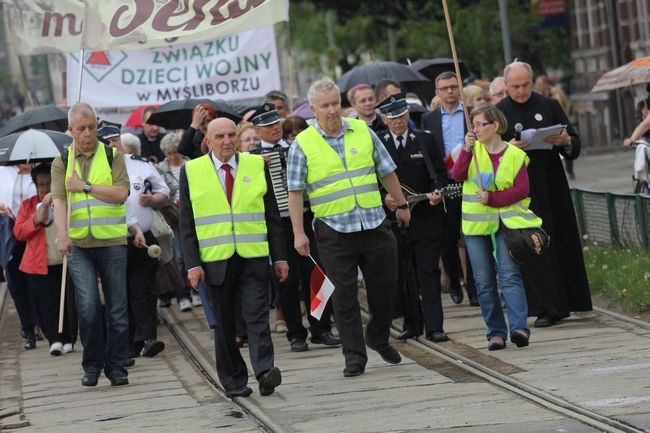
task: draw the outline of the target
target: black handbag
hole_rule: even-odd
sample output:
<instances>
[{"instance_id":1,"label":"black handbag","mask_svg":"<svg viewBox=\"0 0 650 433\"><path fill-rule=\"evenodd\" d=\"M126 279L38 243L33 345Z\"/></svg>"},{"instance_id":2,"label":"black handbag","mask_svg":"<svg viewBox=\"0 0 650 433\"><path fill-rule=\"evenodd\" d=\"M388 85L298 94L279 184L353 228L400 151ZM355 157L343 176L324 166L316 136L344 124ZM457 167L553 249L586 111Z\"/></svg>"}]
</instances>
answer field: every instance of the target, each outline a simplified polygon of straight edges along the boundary
<instances>
[{"instance_id":1,"label":"black handbag","mask_svg":"<svg viewBox=\"0 0 650 433\"><path fill-rule=\"evenodd\" d=\"M550 245L550 236L541 228L531 228L511 229L502 224L501 229L502 236L511 256L516 263L523 264L527 263L544 254Z\"/></svg>"}]
</instances>

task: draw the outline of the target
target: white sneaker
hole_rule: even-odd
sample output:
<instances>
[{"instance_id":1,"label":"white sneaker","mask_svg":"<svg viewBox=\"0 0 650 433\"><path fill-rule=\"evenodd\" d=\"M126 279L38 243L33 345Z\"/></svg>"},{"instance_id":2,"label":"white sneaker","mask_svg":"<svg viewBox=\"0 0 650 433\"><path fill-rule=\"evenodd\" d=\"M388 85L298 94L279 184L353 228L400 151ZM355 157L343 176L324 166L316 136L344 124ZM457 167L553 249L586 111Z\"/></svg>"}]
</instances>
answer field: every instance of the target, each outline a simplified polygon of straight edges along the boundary
<instances>
[{"instance_id":1,"label":"white sneaker","mask_svg":"<svg viewBox=\"0 0 650 433\"><path fill-rule=\"evenodd\" d=\"M62 354L63 346L61 342L54 342L50 347L50 348L49 352L51 356L59 356Z\"/></svg>"},{"instance_id":2,"label":"white sneaker","mask_svg":"<svg viewBox=\"0 0 650 433\"><path fill-rule=\"evenodd\" d=\"M197 293L192 293L191 296L192 301L192 306L195 307L202 306L202 301L200 295Z\"/></svg>"},{"instance_id":3,"label":"white sneaker","mask_svg":"<svg viewBox=\"0 0 650 433\"><path fill-rule=\"evenodd\" d=\"M67 343L63 345L63 353L69 353L74 351L74 345L71 343Z\"/></svg>"},{"instance_id":4,"label":"white sneaker","mask_svg":"<svg viewBox=\"0 0 650 433\"><path fill-rule=\"evenodd\" d=\"M179 307L181 312L184 312L192 310L192 304L190 300L186 298L182 298L179 302Z\"/></svg>"}]
</instances>

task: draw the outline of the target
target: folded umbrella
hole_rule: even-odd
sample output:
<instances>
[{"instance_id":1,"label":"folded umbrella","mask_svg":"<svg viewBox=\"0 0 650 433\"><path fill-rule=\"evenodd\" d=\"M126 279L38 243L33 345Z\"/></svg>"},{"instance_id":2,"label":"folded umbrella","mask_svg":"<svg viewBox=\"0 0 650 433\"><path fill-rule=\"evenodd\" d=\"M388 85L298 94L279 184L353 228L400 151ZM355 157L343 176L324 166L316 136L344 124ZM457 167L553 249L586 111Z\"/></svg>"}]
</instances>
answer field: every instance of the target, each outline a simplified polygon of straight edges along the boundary
<instances>
[{"instance_id":1,"label":"folded umbrella","mask_svg":"<svg viewBox=\"0 0 650 433\"><path fill-rule=\"evenodd\" d=\"M0 163L8 165L13 165L26 163L45 162L50 162L66 148L72 141L72 137L61 132L45 130L31 129L30 130L14 133L4 137L0 138Z\"/></svg>"},{"instance_id":2,"label":"folded umbrella","mask_svg":"<svg viewBox=\"0 0 650 433\"><path fill-rule=\"evenodd\" d=\"M68 107L62 107L50 105L31 109L12 118L0 129L0 137L16 132L26 130L32 128L63 132L67 131L68 125Z\"/></svg>"}]
</instances>

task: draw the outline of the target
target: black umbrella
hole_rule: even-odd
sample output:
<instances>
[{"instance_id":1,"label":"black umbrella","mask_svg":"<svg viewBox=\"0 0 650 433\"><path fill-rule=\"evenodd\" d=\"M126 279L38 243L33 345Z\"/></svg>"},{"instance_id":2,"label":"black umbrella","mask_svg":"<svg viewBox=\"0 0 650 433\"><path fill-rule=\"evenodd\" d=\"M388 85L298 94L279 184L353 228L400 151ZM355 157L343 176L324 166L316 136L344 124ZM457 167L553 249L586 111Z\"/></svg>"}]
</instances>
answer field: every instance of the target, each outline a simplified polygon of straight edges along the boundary
<instances>
[{"instance_id":1,"label":"black umbrella","mask_svg":"<svg viewBox=\"0 0 650 433\"><path fill-rule=\"evenodd\" d=\"M61 107L49 105L31 109L12 118L0 129L0 137L16 132L26 130L31 128L35 128L54 131L65 132L68 127L68 107Z\"/></svg>"},{"instance_id":2,"label":"black umbrella","mask_svg":"<svg viewBox=\"0 0 650 433\"><path fill-rule=\"evenodd\" d=\"M452 58L436 58L432 59L421 59L417 60L408 66L413 70L416 71L427 77L431 81L435 82L435 79L440 73L448 71L455 72L454 62ZM461 80L463 80L469 76L469 72L463 62L459 60L459 68L461 75Z\"/></svg>"},{"instance_id":3,"label":"black umbrella","mask_svg":"<svg viewBox=\"0 0 650 433\"><path fill-rule=\"evenodd\" d=\"M162 105L152 113L148 120L148 123L158 125L168 129L184 129L189 127L192 121L192 111L198 104L207 103L213 106L219 117L226 117L237 123L242 119L231 106L223 101L214 101L207 99L185 99L183 100L172 101Z\"/></svg>"},{"instance_id":4,"label":"black umbrella","mask_svg":"<svg viewBox=\"0 0 650 433\"><path fill-rule=\"evenodd\" d=\"M50 162L66 148L72 141L72 137L60 132L47 130L30 129L30 130L18 132L0 138L0 163L11 165L26 163L45 162Z\"/></svg>"},{"instance_id":5,"label":"black umbrella","mask_svg":"<svg viewBox=\"0 0 650 433\"><path fill-rule=\"evenodd\" d=\"M379 61L359 66L343 74L337 81L338 86L344 95L349 90L356 85L364 83L373 86L380 80L386 78L392 79L400 83L404 92L414 92L422 99L428 101L433 97L434 91L434 85L428 78L406 65L395 62L385 61Z\"/></svg>"}]
</instances>

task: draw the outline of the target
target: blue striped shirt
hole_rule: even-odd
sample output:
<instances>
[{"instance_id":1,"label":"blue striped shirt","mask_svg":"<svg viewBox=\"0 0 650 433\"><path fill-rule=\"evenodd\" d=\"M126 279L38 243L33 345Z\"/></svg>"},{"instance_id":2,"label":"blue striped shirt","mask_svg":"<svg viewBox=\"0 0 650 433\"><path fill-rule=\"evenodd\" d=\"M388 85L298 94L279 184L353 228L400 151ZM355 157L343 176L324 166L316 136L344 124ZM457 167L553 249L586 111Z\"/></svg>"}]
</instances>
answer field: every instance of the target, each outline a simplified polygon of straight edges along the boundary
<instances>
[{"instance_id":1,"label":"blue striped shirt","mask_svg":"<svg viewBox=\"0 0 650 433\"><path fill-rule=\"evenodd\" d=\"M349 233L376 228L385 220L386 214L381 206L373 208L363 208L356 206L351 211L338 215L321 218L331 228L342 233ZM306 156L299 146L297 139L292 145L289 152L287 166L288 191L298 191L305 190L306 186L307 171ZM389 153L374 132L369 129L373 144L373 159L378 177L383 177L395 171L396 167ZM323 131L317 122L313 125L323 137L327 144L334 149L342 160L347 169L344 153L344 133L349 129L353 129L350 123L343 119L341 132L335 137L329 135Z\"/></svg>"}]
</instances>

